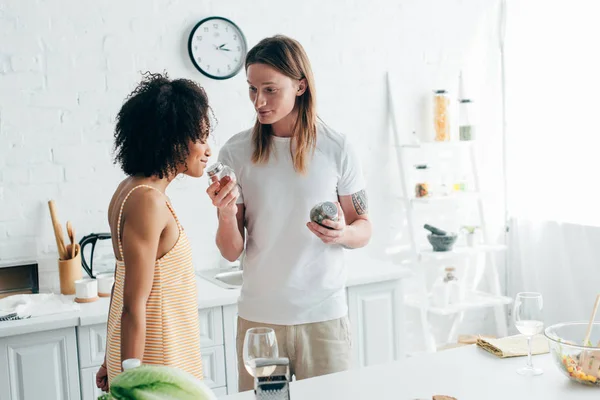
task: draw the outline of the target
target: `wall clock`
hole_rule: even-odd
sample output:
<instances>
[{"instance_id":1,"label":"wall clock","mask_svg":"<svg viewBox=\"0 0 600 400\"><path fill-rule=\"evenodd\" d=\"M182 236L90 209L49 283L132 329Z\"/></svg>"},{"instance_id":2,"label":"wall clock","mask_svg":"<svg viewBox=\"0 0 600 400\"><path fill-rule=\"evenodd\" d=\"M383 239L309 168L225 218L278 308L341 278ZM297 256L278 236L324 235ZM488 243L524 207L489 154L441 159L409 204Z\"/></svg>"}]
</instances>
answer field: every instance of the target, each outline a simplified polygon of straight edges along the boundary
<instances>
[{"instance_id":1,"label":"wall clock","mask_svg":"<svg viewBox=\"0 0 600 400\"><path fill-rule=\"evenodd\" d=\"M210 78L215 79L222 80L230 78L236 75L244 65L244 61L247 50L247 45L246 40L240 28L234 22L222 17L214 16L203 19L195 25L190 34L188 42L188 50L191 60L194 65L201 73Z\"/></svg>"}]
</instances>

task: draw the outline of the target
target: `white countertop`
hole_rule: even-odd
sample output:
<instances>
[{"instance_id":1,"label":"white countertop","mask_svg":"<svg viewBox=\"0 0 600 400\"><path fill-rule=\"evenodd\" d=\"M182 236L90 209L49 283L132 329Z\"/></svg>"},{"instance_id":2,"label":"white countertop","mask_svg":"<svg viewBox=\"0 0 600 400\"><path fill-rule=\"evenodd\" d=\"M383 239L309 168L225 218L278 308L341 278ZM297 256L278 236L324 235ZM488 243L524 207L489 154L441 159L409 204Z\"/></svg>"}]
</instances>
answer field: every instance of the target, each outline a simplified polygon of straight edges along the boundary
<instances>
[{"instance_id":1,"label":"white countertop","mask_svg":"<svg viewBox=\"0 0 600 400\"><path fill-rule=\"evenodd\" d=\"M43 331L67 327L92 325L106 322L110 299L101 297L98 301L80 305L80 310L15 321L8 321L0 322L0 337L4 337L23 334L35 331ZM370 261L374 264L368 266L369 262L358 262L354 261L348 268L347 286L352 286L400 279L408 277L411 273L407 268L379 261ZM199 309L223 306L236 303L240 293L240 289L224 289L198 277L197 282L197 300Z\"/></svg>"},{"instance_id":2,"label":"white countertop","mask_svg":"<svg viewBox=\"0 0 600 400\"><path fill-rule=\"evenodd\" d=\"M526 363L526 357L500 359L474 346L466 347L412 357L402 361L343 372L290 383L290 397L294 400L327 400L331 399L360 400L364 399L393 400L432 399L432 395L447 395L462 400L577 400L598 399L600 395L600 388L588 387L571 381L561 374L553 363L550 353L532 358L534 365L543 369L545 374L535 377L520 376L514 371ZM250 391L220 398L224 400L250 400L255 398L253 392Z\"/></svg>"}]
</instances>

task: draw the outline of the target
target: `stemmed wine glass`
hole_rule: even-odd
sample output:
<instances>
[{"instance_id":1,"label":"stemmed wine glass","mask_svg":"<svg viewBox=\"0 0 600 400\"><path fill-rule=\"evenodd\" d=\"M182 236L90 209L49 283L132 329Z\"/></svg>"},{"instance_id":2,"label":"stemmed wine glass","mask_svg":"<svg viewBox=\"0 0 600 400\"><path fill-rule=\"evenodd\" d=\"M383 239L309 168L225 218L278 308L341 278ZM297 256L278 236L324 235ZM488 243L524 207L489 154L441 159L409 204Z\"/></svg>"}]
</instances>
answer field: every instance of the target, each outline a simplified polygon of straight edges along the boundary
<instances>
[{"instance_id":1,"label":"stemmed wine glass","mask_svg":"<svg viewBox=\"0 0 600 400\"><path fill-rule=\"evenodd\" d=\"M254 377L263 377L270 376L275 370L276 366L260 367L256 367L256 362L258 359L273 358L278 358L278 349L276 336L274 330L270 328L261 327L253 328L247 330L245 335L243 349L243 359L245 367L249 374Z\"/></svg>"},{"instance_id":2,"label":"stemmed wine glass","mask_svg":"<svg viewBox=\"0 0 600 400\"><path fill-rule=\"evenodd\" d=\"M532 363L532 338L537 334L541 333L544 325L542 316L543 306L543 301L541 293L529 292L522 292L517 294L514 307L514 315L516 328L522 334L527 337L528 351L527 366L518 369L517 372L522 375L541 375L544 371L534 367Z\"/></svg>"}]
</instances>

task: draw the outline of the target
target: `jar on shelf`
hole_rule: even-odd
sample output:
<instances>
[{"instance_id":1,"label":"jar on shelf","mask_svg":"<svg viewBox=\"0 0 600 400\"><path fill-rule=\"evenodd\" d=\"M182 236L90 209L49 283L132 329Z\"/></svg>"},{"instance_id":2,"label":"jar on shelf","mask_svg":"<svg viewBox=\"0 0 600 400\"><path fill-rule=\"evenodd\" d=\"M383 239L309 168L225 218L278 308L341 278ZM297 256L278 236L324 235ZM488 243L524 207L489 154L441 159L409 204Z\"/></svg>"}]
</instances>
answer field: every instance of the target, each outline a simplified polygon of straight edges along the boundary
<instances>
[{"instance_id":1,"label":"jar on shelf","mask_svg":"<svg viewBox=\"0 0 600 400\"><path fill-rule=\"evenodd\" d=\"M430 195L430 172L431 167L426 164L416 164L415 167L418 173L418 177L417 181L415 185L415 198L421 198L426 197Z\"/></svg>"},{"instance_id":2,"label":"jar on shelf","mask_svg":"<svg viewBox=\"0 0 600 400\"><path fill-rule=\"evenodd\" d=\"M450 141L450 99L446 90L438 90L434 92L433 105L434 119L435 141L439 142Z\"/></svg>"},{"instance_id":3,"label":"jar on shelf","mask_svg":"<svg viewBox=\"0 0 600 400\"><path fill-rule=\"evenodd\" d=\"M462 141L468 141L475 140L474 126L471 119L473 113L472 109L473 101L469 99L461 99L459 103L459 139Z\"/></svg>"}]
</instances>

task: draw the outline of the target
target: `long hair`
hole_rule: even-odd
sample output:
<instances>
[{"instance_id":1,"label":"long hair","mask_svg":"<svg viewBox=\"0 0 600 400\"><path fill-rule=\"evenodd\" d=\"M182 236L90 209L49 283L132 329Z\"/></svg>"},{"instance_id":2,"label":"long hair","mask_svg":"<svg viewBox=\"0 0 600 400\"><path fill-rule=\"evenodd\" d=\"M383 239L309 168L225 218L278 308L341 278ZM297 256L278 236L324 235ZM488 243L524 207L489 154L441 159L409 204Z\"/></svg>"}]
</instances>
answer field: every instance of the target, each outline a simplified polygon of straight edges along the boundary
<instances>
[{"instance_id":1,"label":"long hair","mask_svg":"<svg viewBox=\"0 0 600 400\"><path fill-rule=\"evenodd\" d=\"M294 39L281 35L277 35L262 40L248 52L245 62L246 72L251 64L260 63L268 65L294 80L306 79L306 89L304 93L296 98L296 107L298 115L292 131L292 139L290 143L290 150L295 170L302 174L306 173L308 158L313 154L316 144L316 126L317 120L315 82L309 60L301 44ZM257 118L253 128L252 139L254 146L252 161L259 164L268 162L271 150L272 134L272 125L262 125Z\"/></svg>"}]
</instances>

